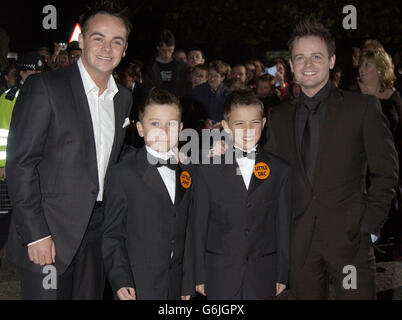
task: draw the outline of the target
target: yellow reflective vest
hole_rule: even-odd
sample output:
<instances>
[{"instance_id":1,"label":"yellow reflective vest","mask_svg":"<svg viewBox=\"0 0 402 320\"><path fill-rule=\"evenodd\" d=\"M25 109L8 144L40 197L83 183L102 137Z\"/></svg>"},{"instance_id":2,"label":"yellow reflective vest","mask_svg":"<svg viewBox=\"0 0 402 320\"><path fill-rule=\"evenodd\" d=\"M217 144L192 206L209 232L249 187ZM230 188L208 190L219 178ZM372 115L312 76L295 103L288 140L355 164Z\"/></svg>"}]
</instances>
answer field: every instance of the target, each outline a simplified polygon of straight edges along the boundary
<instances>
[{"instance_id":1,"label":"yellow reflective vest","mask_svg":"<svg viewBox=\"0 0 402 320\"><path fill-rule=\"evenodd\" d=\"M0 97L0 167L5 167L6 159L7 140L10 126L11 118L13 110L19 91L15 91L15 88L11 88L4 92Z\"/></svg>"}]
</instances>

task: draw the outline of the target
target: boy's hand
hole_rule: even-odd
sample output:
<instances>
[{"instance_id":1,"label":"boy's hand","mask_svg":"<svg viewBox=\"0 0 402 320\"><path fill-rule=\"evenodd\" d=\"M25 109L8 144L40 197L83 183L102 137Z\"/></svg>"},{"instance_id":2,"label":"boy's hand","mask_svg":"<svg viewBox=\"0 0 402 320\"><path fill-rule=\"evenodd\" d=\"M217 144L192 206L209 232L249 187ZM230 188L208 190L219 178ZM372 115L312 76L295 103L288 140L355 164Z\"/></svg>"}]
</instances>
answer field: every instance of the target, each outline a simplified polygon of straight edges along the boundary
<instances>
[{"instance_id":1,"label":"boy's hand","mask_svg":"<svg viewBox=\"0 0 402 320\"><path fill-rule=\"evenodd\" d=\"M186 301L190 300L191 295L190 297L190 295L185 295L187 296L181 296L181 300Z\"/></svg>"},{"instance_id":2,"label":"boy's hand","mask_svg":"<svg viewBox=\"0 0 402 320\"><path fill-rule=\"evenodd\" d=\"M197 285L196 288L196 292L200 293L201 295L206 296L205 291L205 284L200 284L202 285Z\"/></svg>"},{"instance_id":3,"label":"boy's hand","mask_svg":"<svg viewBox=\"0 0 402 320\"><path fill-rule=\"evenodd\" d=\"M279 283L277 283L276 286L276 296L278 296L286 289L286 285Z\"/></svg>"},{"instance_id":4,"label":"boy's hand","mask_svg":"<svg viewBox=\"0 0 402 320\"><path fill-rule=\"evenodd\" d=\"M136 300L136 296L135 289L133 288L128 287L124 287L117 291L117 295L120 301L121 300Z\"/></svg>"},{"instance_id":5,"label":"boy's hand","mask_svg":"<svg viewBox=\"0 0 402 320\"><path fill-rule=\"evenodd\" d=\"M212 149L209 150L209 155L207 155L211 158L215 156L219 156L224 155L228 147L228 146L225 141L221 140L215 142Z\"/></svg>"}]
</instances>

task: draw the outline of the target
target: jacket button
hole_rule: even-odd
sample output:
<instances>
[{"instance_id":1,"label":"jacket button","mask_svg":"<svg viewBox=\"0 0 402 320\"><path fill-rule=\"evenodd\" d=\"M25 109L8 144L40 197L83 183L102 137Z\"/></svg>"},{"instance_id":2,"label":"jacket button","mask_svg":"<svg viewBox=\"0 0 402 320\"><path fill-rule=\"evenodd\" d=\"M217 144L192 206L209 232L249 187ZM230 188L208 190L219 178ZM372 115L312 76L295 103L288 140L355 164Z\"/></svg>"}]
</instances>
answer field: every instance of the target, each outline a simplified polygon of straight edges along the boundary
<instances>
[{"instance_id":1,"label":"jacket button","mask_svg":"<svg viewBox=\"0 0 402 320\"><path fill-rule=\"evenodd\" d=\"M252 206L250 202L247 202L246 204L246 208L251 208L251 206Z\"/></svg>"},{"instance_id":2,"label":"jacket button","mask_svg":"<svg viewBox=\"0 0 402 320\"><path fill-rule=\"evenodd\" d=\"M171 241L172 246L174 243L175 245L175 240L173 238Z\"/></svg>"},{"instance_id":3,"label":"jacket button","mask_svg":"<svg viewBox=\"0 0 402 320\"><path fill-rule=\"evenodd\" d=\"M250 232L250 230L248 229L245 230L245 235L248 236Z\"/></svg>"},{"instance_id":4,"label":"jacket button","mask_svg":"<svg viewBox=\"0 0 402 320\"><path fill-rule=\"evenodd\" d=\"M316 196L315 195L311 198L315 201L316 200Z\"/></svg>"}]
</instances>

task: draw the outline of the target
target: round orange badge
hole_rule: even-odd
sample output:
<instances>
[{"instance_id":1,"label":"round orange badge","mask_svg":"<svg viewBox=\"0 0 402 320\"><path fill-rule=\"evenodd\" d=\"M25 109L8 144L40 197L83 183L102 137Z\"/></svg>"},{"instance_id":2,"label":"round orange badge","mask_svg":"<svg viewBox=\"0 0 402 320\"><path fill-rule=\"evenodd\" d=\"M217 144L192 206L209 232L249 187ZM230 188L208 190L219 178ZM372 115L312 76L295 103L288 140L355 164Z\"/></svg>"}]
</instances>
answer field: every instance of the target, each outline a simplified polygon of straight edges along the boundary
<instances>
[{"instance_id":1,"label":"round orange badge","mask_svg":"<svg viewBox=\"0 0 402 320\"><path fill-rule=\"evenodd\" d=\"M257 178L261 180L264 180L268 178L270 174L270 170L269 166L265 163L263 162L259 162L261 163L257 163L254 168L254 173Z\"/></svg>"},{"instance_id":2,"label":"round orange badge","mask_svg":"<svg viewBox=\"0 0 402 320\"><path fill-rule=\"evenodd\" d=\"M191 176L188 171L183 171L180 176L180 181L183 188L188 189L191 187L191 181L192 183Z\"/></svg>"}]
</instances>

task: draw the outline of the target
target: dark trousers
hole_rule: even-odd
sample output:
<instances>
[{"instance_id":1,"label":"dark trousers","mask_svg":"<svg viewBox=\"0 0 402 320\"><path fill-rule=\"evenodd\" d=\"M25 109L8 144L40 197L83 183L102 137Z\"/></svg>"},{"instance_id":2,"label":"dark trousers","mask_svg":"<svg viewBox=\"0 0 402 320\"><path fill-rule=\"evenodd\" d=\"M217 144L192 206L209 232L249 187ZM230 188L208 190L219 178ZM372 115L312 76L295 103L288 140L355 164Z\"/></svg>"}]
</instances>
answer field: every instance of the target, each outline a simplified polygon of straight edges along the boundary
<instances>
[{"instance_id":1,"label":"dark trousers","mask_svg":"<svg viewBox=\"0 0 402 320\"><path fill-rule=\"evenodd\" d=\"M101 300L103 295L105 279L102 260L101 249L103 210L97 206L93 211L90 221L80 246L70 265L63 274L57 276L57 289L45 289L43 283L48 274L36 273L25 269L21 269L21 282L22 300Z\"/></svg>"},{"instance_id":2,"label":"dark trousers","mask_svg":"<svg viewBox=\"0 0 402 320\"><path fill-rule=\"evenodd\" d=\"M316 224L309 253L303 266L292 266L291 271L291 289L294 299L303 300L323 300L328 298L329 282L331 278L335 291L335 299L340 300L372 300L376 298L375 285L375 258L369 235L362 235L357 252L352 259L343 259L340 254L335 254L328 250L329 244L329 240L325 238L326 231L317 224ZM350 265L356 268L357 289L344 289L344 280L351 272L343 273L344 267Z\"/></svg>"}]
</instances>

